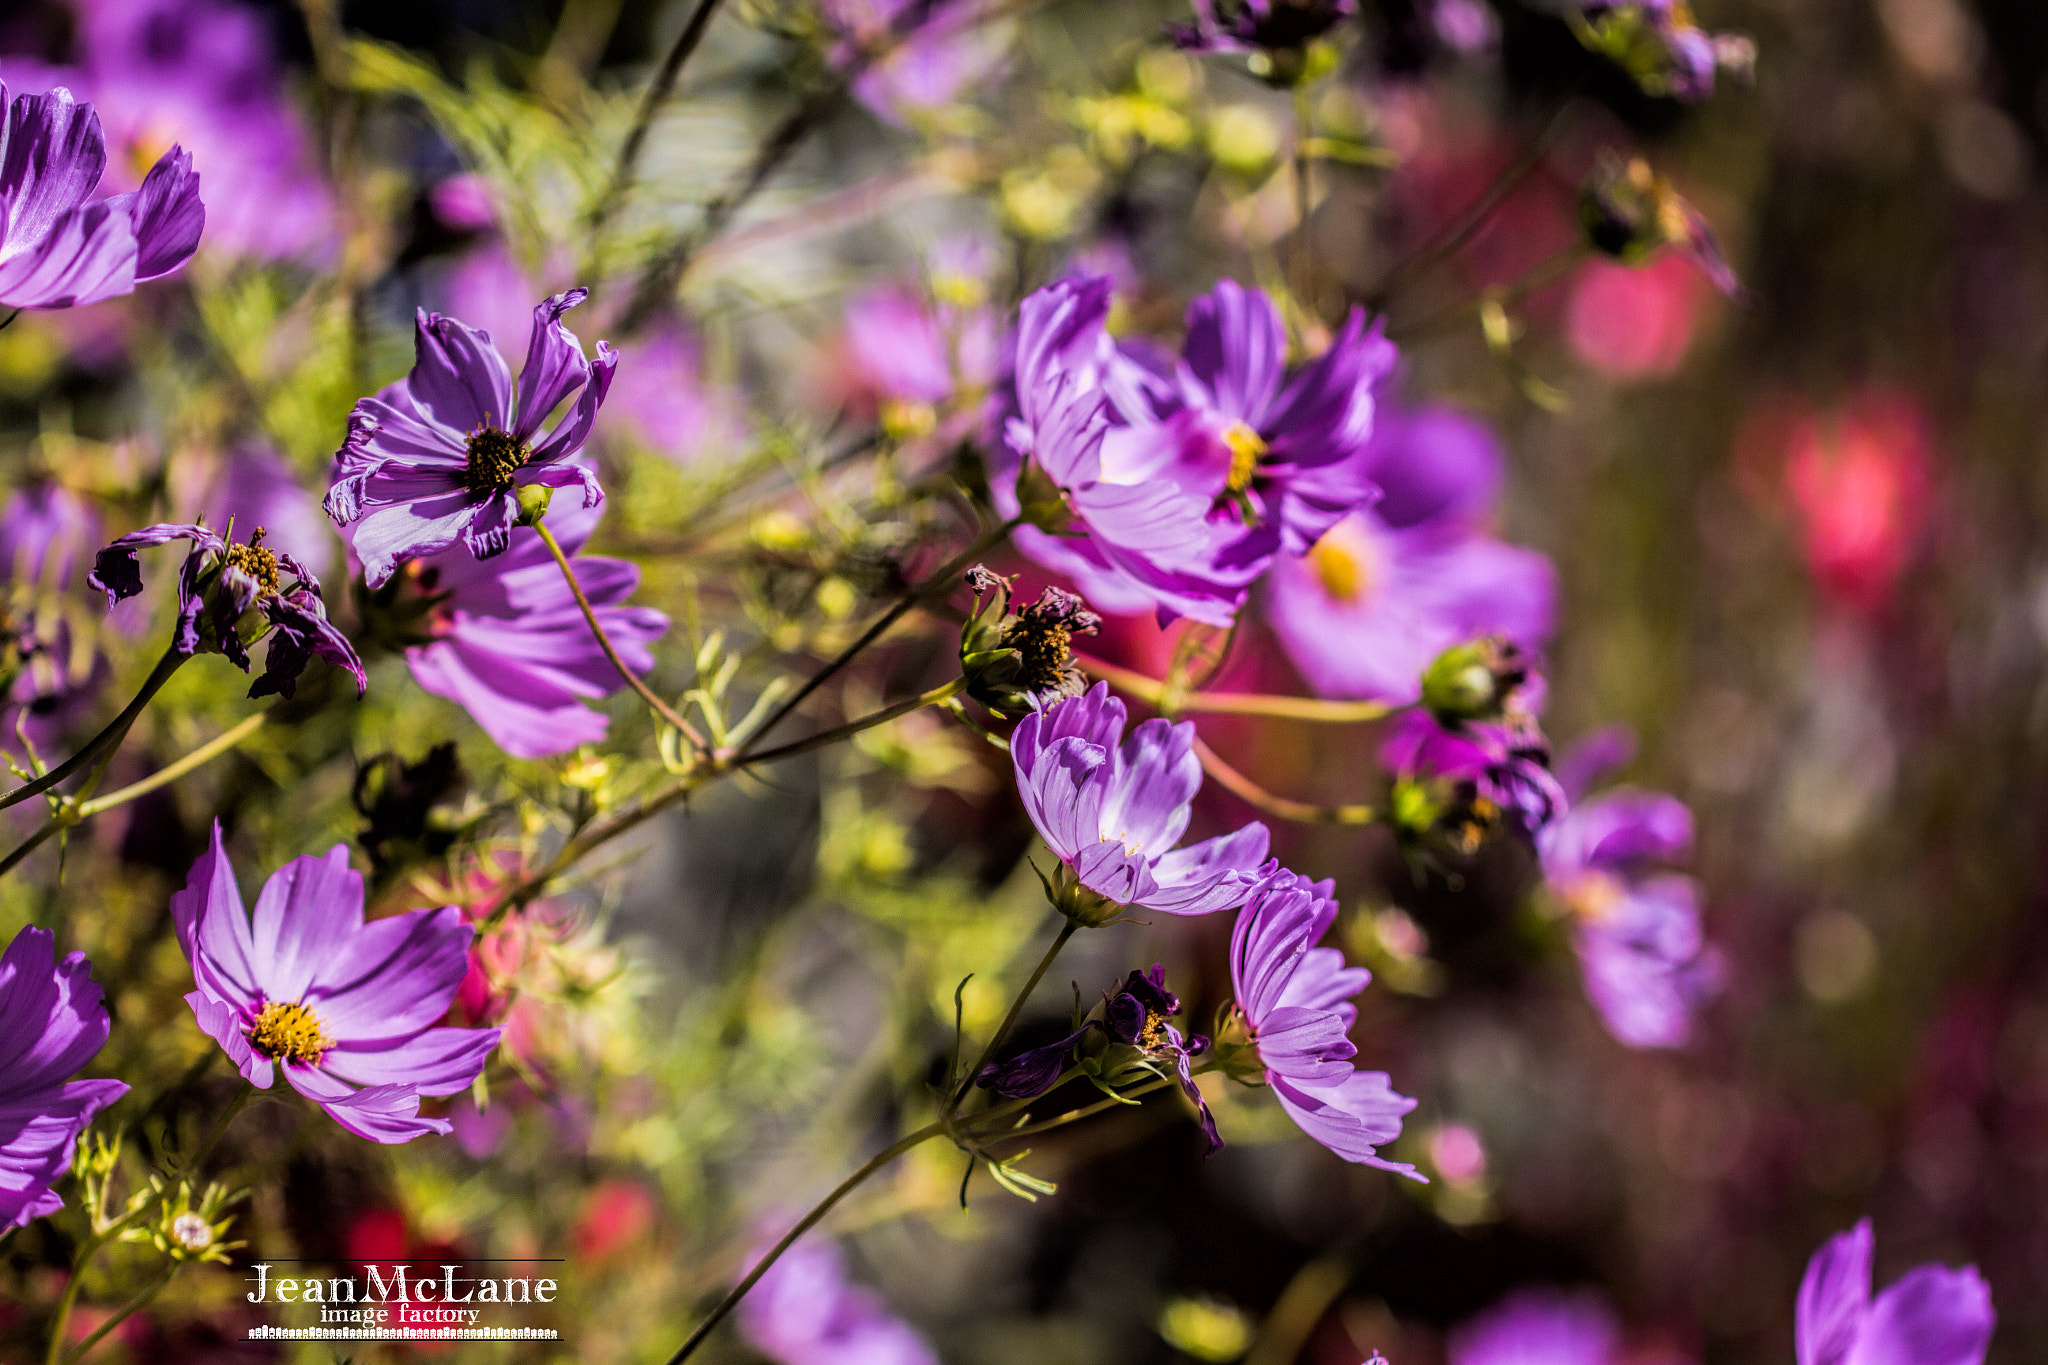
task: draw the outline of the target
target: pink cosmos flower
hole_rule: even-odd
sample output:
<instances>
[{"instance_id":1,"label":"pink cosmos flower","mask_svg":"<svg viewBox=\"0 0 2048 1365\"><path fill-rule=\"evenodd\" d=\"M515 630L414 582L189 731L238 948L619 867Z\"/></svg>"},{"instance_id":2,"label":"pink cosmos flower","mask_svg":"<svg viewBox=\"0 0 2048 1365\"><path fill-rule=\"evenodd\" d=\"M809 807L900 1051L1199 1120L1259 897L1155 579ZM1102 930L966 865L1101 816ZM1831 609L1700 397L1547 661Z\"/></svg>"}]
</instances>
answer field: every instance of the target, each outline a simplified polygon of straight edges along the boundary
<instances>
[{"instance_id":1,"label":"pink cosmos flower","mask_svg":"<svg viewBox=\"0 0 2048 1365\"><path fill-rule=\"evenodd\" d=\"M1915 1267L1872 1299L1873 1233L1868 1218L1824 1244L1811 1259L1799 1291L1796 1315L1796 1356L1798 1365L1982 1365L1996 1322L1988 1285L1974 1267L1956 1270L1932 1263Z\"/></svg>"}]
</instances>

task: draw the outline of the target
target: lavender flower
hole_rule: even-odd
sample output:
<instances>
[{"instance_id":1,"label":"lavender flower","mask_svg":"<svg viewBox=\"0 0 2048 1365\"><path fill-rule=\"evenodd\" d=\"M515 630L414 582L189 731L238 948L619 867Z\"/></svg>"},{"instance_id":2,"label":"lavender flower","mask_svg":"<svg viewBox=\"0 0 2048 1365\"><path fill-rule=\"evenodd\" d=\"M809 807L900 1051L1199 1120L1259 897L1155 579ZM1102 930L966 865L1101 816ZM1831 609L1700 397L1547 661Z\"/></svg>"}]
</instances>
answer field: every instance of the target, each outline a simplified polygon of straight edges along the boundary
<instances>
[{"instance_id":1,"label":"lavender flower","mask_svg":"<svg viewBox=\"0 0 2048 1365\"><path fill-rule=\"evenodd\" d=\"M52 933L32 926L21 929L0 958L0 1233L61 1209L63 1200L49 1187L69 1169L75 1140L99 1111L130 1088L120 1080L66 1080L94 1057L109 1037L110 1023L102 992L83 953L73 952L57 963Z\"/></svg>"},{"instance_id":2,"label":"lavender flower","mask_svg":"<svg viewBox=\"0 0 2048 1365\"><path fill-rule=\"evenodd\" d=\"M1218 1040L1219 1060L1233 1076L1262 1076L1288 1114L1303 1131L1342 1158L1424 1180L1412 1165L1387 1161L1375 1151L1399 1137L1402 1118L1417 1102L1392 1091L1387 1073L1354 1070L1355 1049L1347 1035L1357 1016L1351 1001L1371 980L1366 969L1346 967L1340 951L1315 946L1333 923L1337 908L1331 882L1314 883L1273 863L1263 869L1264 876L1239 913L1232 940L1231 969L1236 1005Z\"/></svg>"},{"instance_id":3,"label":"lavender flower","mask_svg":"<svg viewBox=\"0 0 2048 1365\"><path fill-rule=\"evenodd\" d=\"M479 560L505 552L520 511L519 489L582 486L584 507L593 507L604 497L592 470L572 459L587 440L617 363L614 351L600 340L595 361L585 361L578 338L559 322L563 313L585 300L588 291L578 287L538 304L516 399L509 371L486 334L440 314L418 313L415 367L407 379L355 404L324 507L339 526L362 520L353 540L370 588L382 587L402 561L439 552L460 541ZM573 397L571 412L549 433L541 428L551 412Z\"/></svg>"},{"instance_id":4,"label":"lavender flower","mask_svg":"<svg viewBox=\"0 0 2048 1365\"><path fill-rule=\"evenodd\" d=\"M1623 1043L1638 1048L1683 1046L1690 1036L1692 1015L1715 993L1721 976L1719 955L1702 940L1699 887L1690 877L1645 872L1652 863L1679 861L1690 853L1693 826L1687 807L1669 795L1618 790L1580 804L1537 836L1548 889L1571 912L1573 940L1591 996L1610 1032Z\"/></svg>"},{"instance_id":5,"label":"lavender flower","mask_svg":"<svg viewBox=\"0 0 2048 1365\"><path fill-rule=\"evenodd\" d=\"M273 874L257 899L253 924L243 905L216 821L209 850L194 865L184 890L171 898L171 911L181 947L193 969L196 989L185 996L202 1030L217 1041L249 1083L268 1090L281 1070L287 1082L355 1135L383 1143L401 1143L426 1133L451 1131L446 1119L419 1117L420 1097L456 1094L472 1084L499 1037L499 1030L431 1027L446 1014L468 966L467 951L473 932L454 905L364 922L362 876L348 867L348 847L339 844L323 858L300 857Z\"/></svg>"},{"instance_id":6,"label":"lavender flower","mask_svg":"<svg viewBox=\"0 0 2048 1365\"><path fill-rule=\"evenodd\" d=\"M535 530L515 528L507 552L486 562L458 547L408 563L403 573L366 603L366 614L399 638L415 681L425 690L460 703L502 749L519 758L541 757L603 740L609 719L582 703L617 691L624 683L592 635L565 580ZM654 666L650 645L668 629L668 618L656 610L624 604L638 586L639 569L627 561L576 554L594 530L602 508L577 508L552 517L550 524L607 633L630 668L643 674Z\"/></svg>"},{"instance_id":7,"label":"lavender flower","mask_svg":"<svg viewBox=\"0 0 2048 1365\"><path fill-rule=\"evenodd\" d=\"M1989 1287L1973 1266L1958 1271L1933 1263L1917 1266L1872 1299L1873 1230L1868 1219L1827 1241L1811 1258L1799 1292L1796 1313L1796 1353L1798 1365L1982 1365L1996 1322Z\"/></svg>"},{"instance_id":8,"label":"lavender flower","mask_svg":"<svg viewBox=\"0 0 2048 1365\"><path fill-rule=\"evenodd\" d=\"M137 191L88 203L107 162L100 119L91 105L77 103L68 89L9 97L5 84L0 82L0 104L5 106L6 128L0 147L0 205L5 215L0 231L0 307L41 309L68 308L131 293L137 283L163 276L185 264L196 248L206 217L190 155L174 146L155 163Z\"/></svg>"},{"instance_id":9,"label":"lavender flower","mask_svg":"<svg viewBox=\"0 0 2048 1365\"><path fill-rule=\"evenodd\" d=\"M938 1365L936 1356L915 1329L892 1315L874 1292L847 1282L843 1254L834 1242L809 1240L796 1243L764 1274L737 1309L738 1327L749 1346L778 1365Z\"/></svg>"},{"instance_id":10,"label":"lavender flower","mask_svg":"<svg viewBox=\"0 0 2048 1365\"><path fill-rule=\"evenodd\" d=\"M1152 718L1125 735L1125 706L1100 682L1082 697L1064 700L1024 717L1010 739L1019 792L1033 823L1061 863L1046 892L1062 913L1085 925L1103 925L1130 909L1185 915L1204 914L1241 904L1266 854L1269 835L1265 826L1255 821L1233 833L1176 849L1190 819L1192 800L1201 782L1201 765L1192 751L1194 725Z\"/></svg>"},{"instance_id":11,"label":"lavender flower","mask_svg":"<svg viewBox=\"0 0 2048 1365\"><path fill-rule=\"evenodd\" d=\"M1447 1353L1448 1365L1611 1365L1621 1335L1614 1313L1598 1295L1591 1292L1568 1294L1552 1290L1520 1290L1451 1332Z\"/></svg>"},{"instance_id":12,"label":"lavender flower","mask_svg":"<svg viewBox=\"0 0 2048 1365\"><path fill-rule=\"evenodd\" d=\"M1444 407L1393 412L1380 410L1363 462L1365 475L1382 490L1379 499L1341 519L1317 540L1304 559L1280 557L1268 579L1263 599L1266 615L1288 656L1310 685L1322 695L1406 703L1419 699L1421 676L1434 658L1460 641L1491 632L1532 648L1547 639L1554 621L1555 575L1544 556L1494 541L1480 529L1500 481L1502 462L1498 442L1483 423Z\"/></svg>"},{"instance_id":13,"label":"lavender flower","mask_svg":"<svg viewBox=\"0 0 2048 1365\"><path fill-rule=\"evenodd\" d=\"M1134 460L1130 425L1112 429L1113 418L1150 411L1142 374L1116 351L1103 328L1112 288L1108 277L1058 281L1024 300L1015 345L1014 412L1003 426L1003 443L1010 459L991 473L996 504L1007 515L1022 514L1030 524L1017 532L1017 545L1041 563L1074 578L1088 600L1110 611L1155 610L1163 622L1182 615L1212 625L1230 625L1256 573L1256 566L1219 566L1208 552L1214 536L1208 523L1210 498L1150 474L1144 460Z\"/></svg>"},{"instance_id":14,"label":"lavender flower","mask_svg":"<svg viewBox=\"0 0 2048 1365\"><path fill-rule=\"evenodd\" d=\"M1267 296L1226 279L1189 305L1183 349L1155 425L1141 425L1131 442L1141 448L1139 478L1163 478L1206 499L1216 540L1208 552L1220 569L1256 575L1279 553L1303 556L1340 518L1378 496L1366 457L1374 415L1373 387L1391 371L1396 353L1376 326L1368 333L1356 308L1327 351L1289 375L1286 370L1287 336L1279 311Z\"/></svg>"},{"instance_id":15,"label":"lavender flower","mask_svg":"<svg viewBox=\"0 0 2048 1365\"><path fill-rule=\"evenodd\" d=\"M74 89L90 90L116 149L117 176L123 160L142 165L174 137L206 168L208 251L271 259L297 257L333 237L333 202L320 173L316 142L291 100L277 56L271 17L263 8L225 0L75 0L80 71L64 73Z\"/></svg>"},{"instance_id":16,"label":"lavender flower","mask_svg":"<svg viewBox=\"0 0 2048 1365\"><path fill-rule=\"evenodd\" d=\"M109 606L140 593L143 585L136 550L181 539L193 542L178 579L179 614L173 646L181 653L220 652L246 673L251 666L247 645L269 636L265 671L255 680L248 695L253 698L275 693L290 698L307 663L316 655L353 674L360 696L368 684L363 667L349 641L327 618L318 580L290 555L263 547L264 529L258 526L246 542L232 542L202 525L158 524L118 538L98 553L87 583L106 592ZM286 588L284 573L295 581Z\"/></svg>"},{"instance_id":17,"label":"lavender flower","mask_svg":"<svg viewBox=\"0 0 2048 1365\"><path fill-rule=\"evenodd\" d=\"M1175 1080L1196 1114L1204 1135L1204 1156L1212 1155L1224 1146L1210 1111L1193 1078L1191 1060L1209 1050L1209 1039L1199 1034L1184 1037L1170 1020L1182 1010L1179 998L1165 987L1163 966L1155 963L1148 973L1133 969L1121 986L1103 998L1101 1019L1089 1019L1067 1037L984 1067L976 1078L976 1084L1007 1098L1030 1098L1048 1091L1066 1069L1072 1051L1097 1032L1108 1045L1081 1059L1082 1068L1105 1088L1120 1084L1134 1067Z\"/></svg>"}]
</instances>

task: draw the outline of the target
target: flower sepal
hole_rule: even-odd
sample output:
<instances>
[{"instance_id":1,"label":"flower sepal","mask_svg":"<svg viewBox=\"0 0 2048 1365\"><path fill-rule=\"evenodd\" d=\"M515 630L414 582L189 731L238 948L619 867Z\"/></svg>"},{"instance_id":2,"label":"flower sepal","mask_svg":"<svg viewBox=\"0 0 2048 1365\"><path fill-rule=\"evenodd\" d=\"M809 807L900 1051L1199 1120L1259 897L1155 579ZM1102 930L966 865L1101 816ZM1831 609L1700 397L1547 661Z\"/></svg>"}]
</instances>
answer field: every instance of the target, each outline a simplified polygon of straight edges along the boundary
<instances>
[{"instance_id":1,"label":"flower sepal","mask_svg":"<svg viewBox=\"0 0 2048 1365\"><path fill-rule=\"evenodd\" d=\"M1050 879L1042 872L1038 873L1049 902L1056 910L1079 928L1101 928L1116 922L1129 907L1092 890L1081 883L1069 864L1061 860Z\"/></svg>"},{"instance_id":2,"label":"flower sepal","mask_svg":"<svg viewBox=\"0 0 2048 1365\"><path fill-rule=\"evenodd\" d=\"M1036 459L1026 459L1018 474L1015 488L1020 514L1026 523L1050 535L1069 535L1075 533L1075 515L1065 493Z\"/></svg>"},{"instance_id":3,"label":"flower sepal","mask_svg":"<svg viewBox=\"0 0 2048 1365\"><path fill-rule=\"evenodd\" d=\"M1500 636L1484 636L1444 650L1424 671L1421 681L1421 701L1446 728L1466 723L1502 720L1516 693L1529 679L1531 668L1527 654L1518 647Z\"/></svg>"}]
</instances>

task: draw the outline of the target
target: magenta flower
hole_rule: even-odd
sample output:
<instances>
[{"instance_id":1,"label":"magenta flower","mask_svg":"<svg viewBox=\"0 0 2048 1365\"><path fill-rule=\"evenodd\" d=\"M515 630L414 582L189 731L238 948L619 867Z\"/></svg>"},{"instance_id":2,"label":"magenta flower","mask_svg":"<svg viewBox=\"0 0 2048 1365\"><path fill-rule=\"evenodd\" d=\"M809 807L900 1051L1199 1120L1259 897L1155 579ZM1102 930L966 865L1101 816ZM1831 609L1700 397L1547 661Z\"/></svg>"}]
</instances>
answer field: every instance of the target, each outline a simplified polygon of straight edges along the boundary
<instances>
[{"instance_id":1,"label":"magenta flower","mask_svg":"<svg viewBox=\"0 0 2048 1365\"><path fill-rule=\"evenodd\" d=\"M1275 564L1263 596L1266 614L1292 662L1316 691L1327 696L1414 702L1424 670L1445 648L1477 636L1493 633L1532 649L1547 640L1554 622L1555 574L1544 556L1495 541L1480 529L1499 483L1502 463L1498 443L1483 423L1445 408L1427 408L1405 413L1380 410L1364 460L1365 473L1381 489L1380 499L1335 523L1301 559L1282 557Z\"/></svg>"},{"instance_id":2,"label":"magenta flower","mask_svg":"<svg viewBox=\"0 0 2048 1365\"><path fill-rule=\"evenodd\" d=\"M1339 519L1378 495L1366 450L1374 419L1374 389L1392 370L1396 352L1377 327L1366 333L1361 310L1355 310L1328 349L1290 375L1286 371L1288 340L1279 311L1267 296L1226 279L1189 305L1182 351L1167 392L1158 399L1156 426L1133 414L1138 478L1163 478L1204 498L1217 539L1209 553L1220 568L1255 575L1277 554L1304 555Z\"/></svg>"},{"instance_id":3,"label":"magenta flower","mask_svg":"<svg viewBox=\"0 0 2048 1365\"><path fill-rule=\"evenodd\" d=\"M1982 1365L1996 1322L1989 1287L1973 1266L1958 1271L1933 1263L1917 1266L1872 1299L1873 1230L1868 1219L1825 1243L1811 1258L1799 1291L1796 1313L1796 1365Z\"/></svg>"},{"instance_id":4,"label":"magenta flower","mask_svg":"<svg viewBox=\"0 0 2048 1365\"><path fill-rule=\"evenodd\" d=\"M429 639L406 648L407 663L420 687L461 704L503 750L520 758L540 757L603 740L609 719L582 703L614 692L625 685L591 633L563 577L535 530L515 528L506 554L483 562L459 548L410 562L406 575L431 602L418 626ZM574 561L578 580L626 664L642 675L654 667L650 645L668 629L668 618L654 609L625 605L639 583L639 568L623 560L576 554L594 530L602 509L577 509L552 516L549 527Z\"/></svg>"},{"instance_id":5,"label":"magenta flower","mask_svg":"<svg viewBox=\"0 0 2048 1365\"><path fill-rule=\"evenodd\" d=\"M1530 669L1516 674L1511 691L1486 720L1437 715L1422 706L1403 713L1393 721L1379 751L1382 764L1413 790L1429 789L1435 794L1420 804L1422 816L1458 828L1457 840L1466 852L1504 816L1512 816L1525 833L1533 835L1564 814L1569 804L1568 796L1551 771L1549 745L1536 720L1544 695L1544 681ZM1484 641L1456 649L1478 649Z\"/></svg>"},{"instance_id":6,"label":"magenta flower","mask_svg":"<svg viewBox=\"0 0 2048 1365\"><path fill-rule=\"evenodd\" d=\"M1131 909L1195 916L1241 905L1266 855L1269 835L1264 825L1254 821L1234 833L1175 848L1187 828L1203 772L1193 751L1194 725L1154 718L1125 733L1126 710L1102 682L1087 693L1025 716L1011 736L1011 753L1020 794L1036 829L1060 861L1060 870L1046 885L1057 907L1081 923L1100 925Z\"/></svg>"},{"instance_id":7,"label":"magenta flower","mask_svg":"<svg viewBox=\"0 0 2048 1365\"><path fill-rule=\"evenodd\" d=\"M49 1187L69 1169L75 1140L99 1111L130 1088L120 1080L66 1080L91 1060L109 1038L110 1022L103 995L83 952L73 952L57 963L51 932L31 926L20 930L0 959L0 1233L59 1210L63 1200Z\"/></svg>"},{"instance_id":8,"label":"magenta flower","mask_svg":"<svg viewBox=\"0 0 2048 1365\"><path fill-rule=\"evenodd\" d=\"M519 488L582 486L584 507L593 507L604 497L592 470L570 458L583 448L611 381L617 355L600 340L595 362L584 359L579 341L559 319L588 296L581 287L549 297L536 307L526 361L515 394L508 368L486 334L449 317L421 311L417 319L415 367L407 379L355 404L324 507L339 526L361 521L353 542L370 588L380 588L403 561L438 552L460 542L479 560L505 552L519 512ZM573 408L551 432L542 425L560 404L574 398Z\"/></svg>"},{"instance_id":9,"label":"magenta flower","mask_svg":"<svg viewBox=\"0 0 2048 1365\"><path fill-rule=\"evenodd\" d=\"M348 849L339 844L323 858L299 857L272 874L259 896L251 924L215 823L210 848L194 865L185 888L170 900L180 944L193 968L196 989L185 996L202 1030L215 1039L251 1084L269 1090L281 1070L286 1081L352 1133L374 1141L399 1144L426 1133L451 1131L446 1119L419 1117L420 1097L452 1095L471 1086L499 1037L499 1030L432 1027L446 1014L467 969L472 931L454 905L364 922L362 877L348 866Z\"/></svg>"},{"instance_id":10,"label":"magenta flower","mask_svg":"<svg viewBox=\"0 0 2048 1365\"><path fill-rule=\"evenodd\" d=\"M348 639L328 620L318 580L289 554L264 547L265 529L257 527L246 542L230 542L203 525L159 524L119 537L98 553L87 583L106 592L109 607L143 590L137 550L181 539L193 542L179 574L179 612L173 646L181 653L220 652L246 673L251 668L247 645L266 635L269 639L265 671L255 680L248 695L253 698L275 693L290 698L307 663L316 656L352 674L360 696L368 684L363 667ZM245 621L253 610L260 617L254 635L244 639ZM294 581L285 587L285 573Z\"/></svg>"},{"instance_id":11,"label":"magenta flower","mask_svg":"<svg viewBox=\"0 0 2048 1365\"><path fill-rule=\"evenodd\" d=\"M10 97L0 82L0 105L5 105L6 127L0 156L0 307L41 309L68 308L131 293L137 283L163 276L183 265L195 251L206 217L190 155L174 146L155 163L137 191L88 202L106 167L106 149L99 118L91 105L77 103L68 89Z\"/></svg>"},{"instance_id":12,"label":"magenta flower","mask_svg":"<svg viewBox=\"0 0 2048 1365\"><path fill-rule=\"evenodd\" d=\"M1017 531L1017 545L1036 560L1075 579L1085 598L1105 611L1156 611L1163 622L1181 615L1212 625L1230 625L1254 575L1242 566L1219 568L1210 553L1209 498L1149 473L1129 426L1111 427L1123 411L1147 411L1143 374L1116 351L1103 328L1112 287L1106 276L1081 281L1063 280L1034 293L1023 303L1015 345L1014 410L1002 427L1007 458L991 474L996 504L1007 515L1023 513L1031 524Z\"/></svg>"},{"instance_id":13,"label":"magenta flower","mask_svg":"<svg viewBox=\"0 0 2048 1365\"><path fill-rule=\"evenodd\" d=\"M915 1329L893 1315L875 1292L847 1281L843 1252L831 1241L811 1240L796 1243L764 1273L749 1296L740 1302L737 1312L739 1331L752 1349L778 1365L939 1365L935 1354Z\"/></svg>"},{"instance_id":14,"label":"magenta flower","mask_svg":"<svg viewBox=\"0 0 2048 1365\"><path fill-rule=\"evenodd\" d=\"M1578 805L1538 835L1538 846L1549 889L1571 913L1573 942L1583 968L1587 990L1610 1032L1623 1043L1639 1048L1684 1046L1690 1036L1693 1016L1716 992L1720 978L1720 956L1702 940L1699 885L1686 875L1648 872L1652 865L1683 860L1692 850L1692 819L1685 805L1665 794L1617 790Z\"/></svg>"},{"instance_id":15,"label":"magenta flower","mask_svg":"<svg viewBox=\"0 0 2048 1365\"><path fill-rule=\"evenodd\" d=\"M1595 1292L1568 1294L1552 1290L1520 1290L1451 1332L1448 1344L1448 1365L1611 1365L1621 1336L1615 1314Z\"/></svg>"},{"instance_id":16,"label":"magenta flower","mask_svg":"<svg viewBox=\"0 0 2048 1365\"><path fill-rule=\"evenodd\" d=\"M1339 950L1315 946L1332 925L1337 911L1332 882L1313 883L1274 862L1245 903L1234 928L1230 962L1235 998L1234 1019L1224 1032L1224 1063L1230 1070L1260 1073L1292 1120L1311 1137L1344 1159L1424 1180L1412 1165L1387 1161L1375 1150L1399 1138L1402 1118L1417 1102L1393 1092L1387 1073L1356 1070L1351 1062L1356 1050L1347 1035L1357 1016L1351 1001L1371 980L1367 969L1347 967ZM1228 1037L1241 1024L1242 1038ZM1238 1060L1248 1044L1250 1060Z\"/></svg>"}]
</instances>

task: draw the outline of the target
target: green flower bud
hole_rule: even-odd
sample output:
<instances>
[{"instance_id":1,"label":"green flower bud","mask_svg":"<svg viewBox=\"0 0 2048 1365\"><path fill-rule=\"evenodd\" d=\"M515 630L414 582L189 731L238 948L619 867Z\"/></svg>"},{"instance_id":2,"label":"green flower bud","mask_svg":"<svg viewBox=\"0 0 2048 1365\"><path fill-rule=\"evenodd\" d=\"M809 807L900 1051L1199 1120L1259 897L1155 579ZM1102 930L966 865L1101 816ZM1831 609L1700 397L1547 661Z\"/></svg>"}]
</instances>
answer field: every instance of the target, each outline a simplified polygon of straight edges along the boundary
<instances>
[{"instance_id":1,"label":"green flower bud","mask_svg":"<svg viewBox=\"0 0 2048 1365\"><path fill-rule=\"evenodd\" d=\"M1516 690L1528 680L1528 659L1518 647L1499 637L1487 636L1455 646L1440 654L1422 675L1422 702L1445 727L1454 727L1462 723L1498 720L1503 717Z\"/></svg>"}]
</instances>

